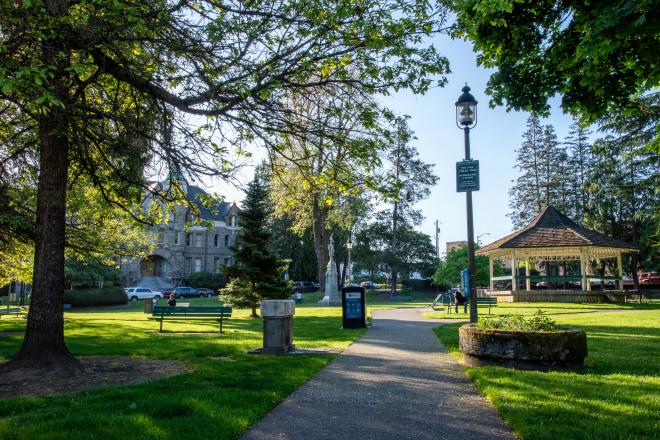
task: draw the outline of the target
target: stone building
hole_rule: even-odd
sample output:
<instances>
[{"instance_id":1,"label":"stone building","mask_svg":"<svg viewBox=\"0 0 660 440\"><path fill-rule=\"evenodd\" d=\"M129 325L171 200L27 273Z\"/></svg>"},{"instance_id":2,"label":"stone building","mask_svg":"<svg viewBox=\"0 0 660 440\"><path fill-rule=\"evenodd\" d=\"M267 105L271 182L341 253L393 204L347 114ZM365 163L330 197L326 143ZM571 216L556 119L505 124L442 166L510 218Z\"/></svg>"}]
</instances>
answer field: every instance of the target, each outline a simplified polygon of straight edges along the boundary
<instances>
[{"instance_id":1,"label":"stone building","mask_svg":"<svg viewBox=\"0 0 660 440\"><path fill-rule=\"evenodd\" d=\"M233 263L230 247L235 241L239 229L238 220L239 210L235 203L222 202L209 209L202 205L202 200L209 195L197 186L185 184L187 199L196 205L202 220L212 222L212 228L196 225L186 229L185 225L193 221L195 213L187 206L180 205L175 207L175 214L170 214L169 223L153 226L148 233L154 247L150 255L144 258L136 258L120 257L120 266L126 286L140 286L156 289L171 288L185 283L186 278L192 273L199 272L219 273L219 265ZM143 203L143 208L148 210L150 203L157 203L153 198L147 197ZM153 184L163 186L168 185L167 181Z\"/></svg>"}]
</instances>

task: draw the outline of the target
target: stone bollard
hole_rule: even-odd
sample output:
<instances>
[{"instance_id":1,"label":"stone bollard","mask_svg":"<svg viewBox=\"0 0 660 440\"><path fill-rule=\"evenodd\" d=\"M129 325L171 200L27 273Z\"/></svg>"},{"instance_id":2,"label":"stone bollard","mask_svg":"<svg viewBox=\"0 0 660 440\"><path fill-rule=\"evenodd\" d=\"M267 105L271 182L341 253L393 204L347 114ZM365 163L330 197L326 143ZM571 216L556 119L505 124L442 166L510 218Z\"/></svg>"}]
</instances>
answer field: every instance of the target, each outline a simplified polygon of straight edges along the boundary
<instances>
[{"instance_id":1,"label":"stone bollard","mask_svg":"<svg viewBox=\"0 0 660 440\"><path fill-rule=\"evenodd\" d=\"M284 354L295 350L293 339L292 325L295 312L295 302L292 300L265 300L261 302L261 313L263 320L263 348L259 349L260 354Z\"/></svg>"}]
</instances>

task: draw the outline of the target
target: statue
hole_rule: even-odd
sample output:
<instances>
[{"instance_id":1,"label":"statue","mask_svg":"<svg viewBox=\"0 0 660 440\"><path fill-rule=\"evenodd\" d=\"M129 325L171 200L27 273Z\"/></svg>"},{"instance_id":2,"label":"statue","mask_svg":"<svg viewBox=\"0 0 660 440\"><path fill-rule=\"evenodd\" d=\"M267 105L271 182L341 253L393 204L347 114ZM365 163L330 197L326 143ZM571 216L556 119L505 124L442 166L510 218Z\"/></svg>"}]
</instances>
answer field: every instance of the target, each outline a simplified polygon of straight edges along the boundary
<instances>
[{"instance_id":1,"label":"statue","mask_svg":"<svg viewBox=\"0 0 660 440\"><path fill-rule=\"evenodd\" d=\"M333 237L331 234L328 246L329 256L329 261L333 261L334 259L334 244Z\"/></svg>"},{"instance_id":2,"label":"statue","mask_svg":"<svg viewBox=\"0 0 660 440\"><path fill-rule=\"evenodd\" d=\"M341 298L339 297L338 280L337 270L334 258L334 242L331 234L328 246L329 257L326 269L325 286L325 297L319 301L319 304L330 306L341 306Z\"/></svg>"}]
</instances>

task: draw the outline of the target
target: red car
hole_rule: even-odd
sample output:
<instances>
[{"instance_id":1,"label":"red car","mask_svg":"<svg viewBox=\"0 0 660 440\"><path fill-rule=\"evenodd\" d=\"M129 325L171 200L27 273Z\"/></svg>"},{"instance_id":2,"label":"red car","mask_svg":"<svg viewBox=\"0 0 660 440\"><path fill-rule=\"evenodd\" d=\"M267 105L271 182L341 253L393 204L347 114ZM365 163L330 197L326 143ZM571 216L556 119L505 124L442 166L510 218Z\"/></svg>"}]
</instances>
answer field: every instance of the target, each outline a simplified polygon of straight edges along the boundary
<instances>
[{"instance_id":1,"label":"red car","mask_svg":"<svg viewBox=\"0 0 660 440\"><path fill-rule=\"evenodd\" d=\"M660 284L660 276L655 272L647 272L645 273L641 273L639 280L640 284L651 285L653 285Z\"/></svg>"}]
</instances>

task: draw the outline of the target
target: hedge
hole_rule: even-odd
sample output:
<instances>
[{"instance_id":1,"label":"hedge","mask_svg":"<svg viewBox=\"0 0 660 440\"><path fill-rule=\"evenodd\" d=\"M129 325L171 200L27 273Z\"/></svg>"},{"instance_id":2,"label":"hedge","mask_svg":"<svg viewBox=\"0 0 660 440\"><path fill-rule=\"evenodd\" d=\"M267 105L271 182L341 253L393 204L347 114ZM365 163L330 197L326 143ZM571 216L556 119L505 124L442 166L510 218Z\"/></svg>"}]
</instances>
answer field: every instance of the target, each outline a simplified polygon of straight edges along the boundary
<instances>
[{"instance_id":1,"label":"hedge","mask_svg":"<svg viewBox=\"0 0 660 440\"><path fill-rule=\"evenodd\" d=\"M431 284L432 280L428 279L407 279L402 281L402 285L414 291L420 291L431 290L432 288Z\"/></svg>"},{"instance_id":2,"label":"hedge","mask_svg":"<svg viewBox=\"0 0 660 440\"><path fill-rule=\"evenodd\" d=\"M109 305L118 305L127 304L128 298L122 287L107 287L109 288L97 289L83 289L65 290L64 297L64 303L79 307Z\"/></svg>"}]
</instances>

